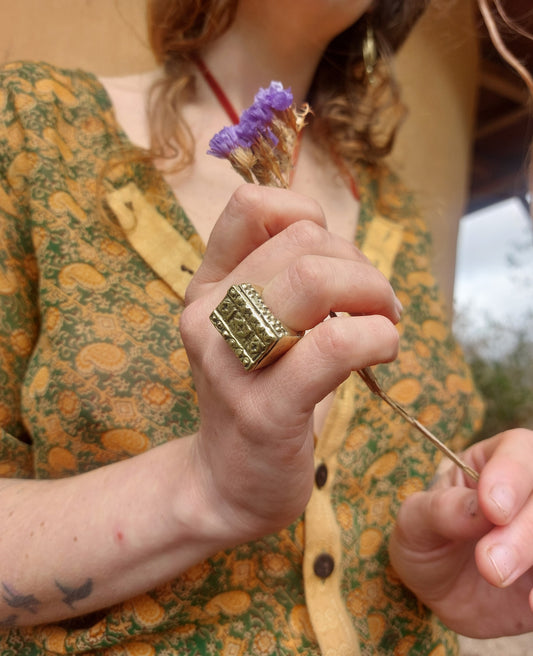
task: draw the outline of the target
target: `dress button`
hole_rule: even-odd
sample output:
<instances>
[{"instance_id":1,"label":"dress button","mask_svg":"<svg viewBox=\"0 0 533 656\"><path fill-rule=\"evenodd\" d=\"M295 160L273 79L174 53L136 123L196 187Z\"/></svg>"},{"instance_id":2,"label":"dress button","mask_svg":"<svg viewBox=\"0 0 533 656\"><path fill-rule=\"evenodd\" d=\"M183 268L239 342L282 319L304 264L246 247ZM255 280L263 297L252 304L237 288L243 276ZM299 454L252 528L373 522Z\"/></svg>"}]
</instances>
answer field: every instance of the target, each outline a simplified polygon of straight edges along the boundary
<instances>
[{"instance_id":1,"label":"dress button","mask_svg":"<svg viewBox=\"0 0 533 656\"><path fill-rule=\"evenodd\" d=\"M326 464L320 464L317 468L315 472L315 482L318 489L322 488L326 484L328 476L328 470Z\"/></svg>"},{"instance_id":2,"label":"dress button","mask_svg":"<svg viewBox=\"0 0 533 656\"><path fill-rule=\"evenodd\" d=\"M314 572L319 578L324 579L328 578L332 573L335 565L334 560L332 556L326 553L323 553L316 557L314 562L313 567Z\"/></svg>"}]
</instances>

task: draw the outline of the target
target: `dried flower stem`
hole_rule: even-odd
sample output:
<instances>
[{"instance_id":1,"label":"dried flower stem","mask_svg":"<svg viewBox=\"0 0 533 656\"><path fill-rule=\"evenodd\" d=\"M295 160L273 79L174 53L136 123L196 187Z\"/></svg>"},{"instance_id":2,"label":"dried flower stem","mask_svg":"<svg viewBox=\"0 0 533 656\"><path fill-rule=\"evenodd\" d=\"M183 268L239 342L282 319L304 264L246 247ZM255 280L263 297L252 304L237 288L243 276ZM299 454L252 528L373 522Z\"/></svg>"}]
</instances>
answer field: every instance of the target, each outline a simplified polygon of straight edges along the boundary
<instances>
[{"instance_id":1,"label":"dried flower stem","mask_svg":"<svg viewBox=\"0 0 533 656\"><path fill-rule=\"evenodd\" d=\"M413 426L426 438L465 473L475 481L479 481L479 473L474 470L420 422L406 411L401 405L394 400L382 389L370 367L366 367L355 371L367 386L371 392L378 396L396 412ZM335 312L330 312L331 317L337 316Z\"/></svg>"},{"instance_id":2,"label":"dried flower stem","mask_svg":"<svg viewBox=\"0 0 533 656\"><path fill-rule=\"evenodd\" d=\"M408 413L404 408L385 393L380 386L371 369L367 367L356 372L365 383L370 390L388 404L393 410L399 414L419 431L425 437L431 441L433 445L458 466L470 477L477 482L479 479L479 474L463 461L448 447L442 442L422 424Z\"/></svg>"}]
</instances>

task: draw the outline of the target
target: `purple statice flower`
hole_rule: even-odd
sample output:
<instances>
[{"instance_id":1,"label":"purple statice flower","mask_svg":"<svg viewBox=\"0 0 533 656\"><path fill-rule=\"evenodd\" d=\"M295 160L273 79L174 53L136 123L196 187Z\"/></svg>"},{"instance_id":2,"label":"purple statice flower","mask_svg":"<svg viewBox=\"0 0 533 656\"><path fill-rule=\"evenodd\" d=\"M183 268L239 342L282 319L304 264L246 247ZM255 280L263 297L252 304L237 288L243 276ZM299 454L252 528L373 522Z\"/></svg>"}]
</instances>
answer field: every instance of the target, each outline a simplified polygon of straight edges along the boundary
<instances>
[{"instance_id":1,"label":"purple statice flower","mask_svg":"<svg viewBox=\"0 0 533 656\"><path fill-rule=\"evenodd\" d=\"M232 125L225 127L213 136L209 143L209 147L208 154L224 159L228 157L236 148L242 145L240 142L240 138L236 128L237 126Z\"/></svg>"},{"instance_id":2,"label":"purple statice flower","mask_svg":"<svg viewBox=\"0 0 533 656\"><path fill-rule=\"evenodd\" d=\"M236 128L242 142L242 144L246 143L250 146L261 137L266 139L271 143L272 147L276 146L279 140L274 134L271 129L271 125L273 117L273 113L264 111L256 111L254 105L252 107L244 111Z\"/></svg>"},{"instance_id":3,"label":"purple statice flower","mask_svg":"<svg viewBox=\"0 0 533 656\"><path fill-rule=\"evenodd\" d=\"M221 158L226 158L236 148L250 148L254 142L261 137L269 141L272 147L277 146L279 139L272 131L271 125L275 112L283 112L291 106L293 99L291 89L284 89L280 82L273 81L267 89L261 88L255 96L253 104L243 112L238 125L225 127L210 140L208 154Z\"/></svg>"},{"instance_id":4,"label":"purple statice flower","mask_svg":"<svg viewBox=\"0 0 533 656\"><path fill-rule=\"evenodd\" d=\"M269 128L273 117L273 113L271 109L267 107L266 108L259 106L254 104L247 109L243 111L237 128L240 135L244 140L248 140L252 143L261 135L263 135Z\"/></svg>"},{"instance_id":5,"label":"purple statice flower","mask_svg":"<svg viewBox=\"0 0 533 656\"><path fill-rule=\"evenodd\" d=\"M292 93L290 89L284 89L281 82L273 81L267 89L261 87L254 98L254 103L247 109L243 113L240 120L239 126L243 136L252 140L260 135L269 141L274 148L280 142L276 135L272 132L271 127L272 121L276 112L282 112L288 109L292 105L293 99Z\"/></svg>"},{"instance_id":6,"label":"purple statice flower","mask_svg":"<svg viewBox=\"0 0 533 656\"><path fill-rule=\"evenodd\" d=\"M254 103L262 107L267 107L273 110L279 111L283 111L287 109L292 105L293 97L291 89L284 89L281 83L282 82L272 81L268 89L261 88L257 93L254 100Z\"/></svg>"},{"instance_id":7,"label":"purple statice flower","mask_svg":"<svg viewBox=\"0 0 533 656\"><path fill-rule=\"evenodd\" d=\"M296 139L304 125L304 120L309 111L308 104L298 111L293 105L293 97L290 89L284 89L280 82L273 81L268 88L262 88L256 93L253 104L242 113L238 124L223 128L210 140L208 153L220 158L227 159L246 181L273 186L288 186L289 174L293 164L293 155Z\"/></svg>"}]
</instances>

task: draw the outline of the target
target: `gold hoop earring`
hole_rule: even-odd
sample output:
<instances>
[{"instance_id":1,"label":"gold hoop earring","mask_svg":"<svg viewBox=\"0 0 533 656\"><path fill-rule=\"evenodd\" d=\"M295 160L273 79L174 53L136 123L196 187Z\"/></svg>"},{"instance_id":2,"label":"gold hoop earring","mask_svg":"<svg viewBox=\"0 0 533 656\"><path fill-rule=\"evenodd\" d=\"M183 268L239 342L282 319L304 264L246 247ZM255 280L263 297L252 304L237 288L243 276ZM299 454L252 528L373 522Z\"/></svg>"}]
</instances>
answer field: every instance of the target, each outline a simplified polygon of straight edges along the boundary
<instances>
[{"instance_id":1,"label":"gold hoop earring","mask_svg":"<svg viewBox=\"0 0 533 656\"><path fill-rule=\"evenodd\" d=\"M362 43L362 52L366 75L370 84L374 84L375 80L374 73L378 56L377 45L373 28L369 20L366 29L366 33Z\"/></svg>"}]
</instances>

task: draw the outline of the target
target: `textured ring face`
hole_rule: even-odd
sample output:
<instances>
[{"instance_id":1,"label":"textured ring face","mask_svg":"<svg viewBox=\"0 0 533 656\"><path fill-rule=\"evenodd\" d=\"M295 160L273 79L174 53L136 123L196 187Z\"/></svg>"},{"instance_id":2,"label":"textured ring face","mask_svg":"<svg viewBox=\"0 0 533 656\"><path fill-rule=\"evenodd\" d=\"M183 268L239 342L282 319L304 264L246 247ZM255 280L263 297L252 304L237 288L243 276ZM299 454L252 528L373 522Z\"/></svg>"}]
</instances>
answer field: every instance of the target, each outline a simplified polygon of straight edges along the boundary
<instances>
[{"instance_id":1,"label":"textured ring face","mask_svg":"<svg viewBox=\"0 0 533 656\"><path fill-rule=\"evenodd\" d=\"M267 366L276 360L294 345L304 333L297 333L289 329L278 320L264 303L259 289L253 285L248 283L231 286L224 298L210 316L210 320L229 345L246 370L255 370Z\"/></svg>"}]
</instances>

